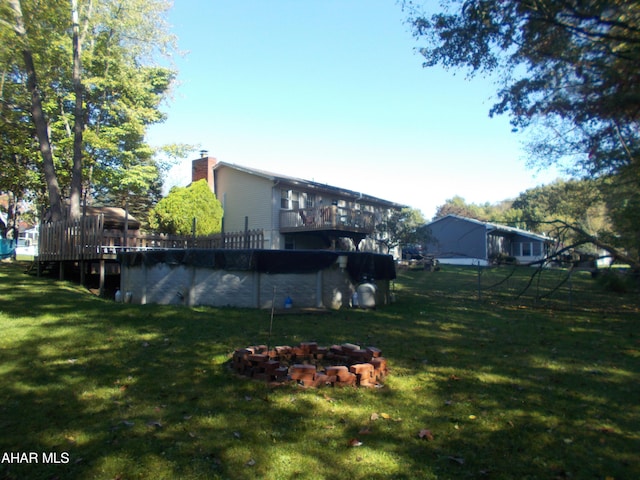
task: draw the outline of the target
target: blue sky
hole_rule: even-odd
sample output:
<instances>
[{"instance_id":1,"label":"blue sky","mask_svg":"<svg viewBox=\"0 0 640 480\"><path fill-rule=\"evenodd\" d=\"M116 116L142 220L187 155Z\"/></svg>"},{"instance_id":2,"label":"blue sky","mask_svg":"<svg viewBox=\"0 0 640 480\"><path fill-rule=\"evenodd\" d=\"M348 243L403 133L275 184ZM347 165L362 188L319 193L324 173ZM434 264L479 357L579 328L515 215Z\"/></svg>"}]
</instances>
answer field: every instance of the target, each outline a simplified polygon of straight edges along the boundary
<instances>
[{"instance_id":1,"label":"blue sky","mask_svg":"<svg viewBox=\"0 0 640 480\"><path fill-rule=\"evenodd\" d=\"M448 198L458 195L473 203L493 202L514 197L528 188L554 180L555 174L526 169L523 133L513 133L506 117L488 118L488 112L494 100L495 86L490 78L465 79L465 72L423 68L416 41L404 21L406 16L395 0L176 0L169 18L185 56L177 60L179 84L165 110L168 116L166 123L152 127L147 138L152 145L177 142L197 145L219 160L335 185L404 204L421 210L429 219ZM186 185L190 182L191 162L198 152L180 162L168 177L168 185Z\"/></svg>"}]
</instances>

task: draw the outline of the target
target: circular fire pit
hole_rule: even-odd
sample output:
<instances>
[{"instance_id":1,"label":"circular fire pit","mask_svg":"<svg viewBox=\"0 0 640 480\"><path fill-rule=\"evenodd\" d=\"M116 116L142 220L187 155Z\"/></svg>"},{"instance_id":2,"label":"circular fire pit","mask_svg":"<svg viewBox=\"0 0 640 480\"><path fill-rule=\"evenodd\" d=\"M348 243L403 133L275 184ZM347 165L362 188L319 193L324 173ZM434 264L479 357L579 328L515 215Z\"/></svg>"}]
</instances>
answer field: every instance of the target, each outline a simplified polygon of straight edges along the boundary
<instances>
[{"instance_id":1,"label":"circular fire pit","mask_svg":"<svg viewBox=\"0 0 640 480\"><path fill-rule=\"evenodd\" d=\"M373 387L380 384L388 374L387 362L378 348L370 346L365 348L349 343L320 348L316 342L303 342L296 346L279 346L269 349L266 345L252 346L235 350L232 360L233 369L241 375L270 382L285 382L294 381L305 387L338 386L352 386Z\"/></svg>"}]
</instances>

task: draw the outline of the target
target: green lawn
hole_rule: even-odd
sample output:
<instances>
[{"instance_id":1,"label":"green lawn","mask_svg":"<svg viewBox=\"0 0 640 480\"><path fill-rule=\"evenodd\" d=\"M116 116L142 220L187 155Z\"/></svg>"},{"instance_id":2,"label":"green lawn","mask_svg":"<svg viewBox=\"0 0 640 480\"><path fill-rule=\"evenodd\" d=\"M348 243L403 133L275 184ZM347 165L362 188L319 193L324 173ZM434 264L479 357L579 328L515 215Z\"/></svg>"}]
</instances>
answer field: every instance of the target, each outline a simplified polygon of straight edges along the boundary
<instances>
[{"instance_id":1,"label":"green lawn","mask_svg":"<svg viewBox=\"0 0 640 480\"><path fill-rule=\"evenodd\" d=\"M349 342L381 348L392 369L383 389L273 387L235 376L226 365L234 349L268 342L270 311L125 305L97 298L79 286L24 274L25 266L0 263L0 455L35 452L39 463L0 463L0 479L354 479L640 479L640 339L638 293L609 293L587 274L577 274L547 297L564 273L546 271L520 296L533 270L502 268L483 271L471 268L443 268L440 272L400 271L396 282L397 302L374 311L345 310L325 315L275 315L271 345L316 341L321 345ZM42 455L56 453L60 463L42 463ZM355 438L363 445L349 446Z\"/></svg>"}]
</instances>

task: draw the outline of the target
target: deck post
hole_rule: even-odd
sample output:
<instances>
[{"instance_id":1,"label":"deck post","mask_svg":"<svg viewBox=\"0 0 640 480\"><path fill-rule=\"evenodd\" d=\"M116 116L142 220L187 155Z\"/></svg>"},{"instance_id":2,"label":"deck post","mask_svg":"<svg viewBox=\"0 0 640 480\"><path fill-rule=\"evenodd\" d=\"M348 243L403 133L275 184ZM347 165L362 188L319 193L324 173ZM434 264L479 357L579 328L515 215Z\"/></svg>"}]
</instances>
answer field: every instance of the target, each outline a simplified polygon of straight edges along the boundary
<instances>
[{"instance_id":1,"label":"deck post","mask_svg":"<svg viewBox=\"0 0 640 480\"><path fill-rule=\"evenodd\" d=\"M105 284L105 260L101 258L99 262L99 296L102 297L104 296Z\"/></svg>"},{"instance_id":2,"label":"deck post","mask_svg":"<svg viewBox=\"0 0 640 480\"><path fill-rule=\"evenodd\" d=\"M316 276L316 308L324 308L323 299L323 274L322 270L318 270Z\"/></svg>"}]
</instances>

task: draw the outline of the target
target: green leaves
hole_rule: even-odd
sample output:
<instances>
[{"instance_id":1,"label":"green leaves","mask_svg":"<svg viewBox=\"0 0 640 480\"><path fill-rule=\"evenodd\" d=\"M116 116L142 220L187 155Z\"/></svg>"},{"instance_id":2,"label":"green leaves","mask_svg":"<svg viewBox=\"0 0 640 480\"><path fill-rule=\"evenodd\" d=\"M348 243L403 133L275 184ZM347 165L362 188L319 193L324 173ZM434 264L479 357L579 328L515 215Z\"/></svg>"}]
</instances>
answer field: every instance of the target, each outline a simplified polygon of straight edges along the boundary
<instances>
[{"instance_id":1,"label":"green leaves","mask_svg":"<svg viewBox=\"0 0 640 480\"><path fill-rule=\"evenodd\" d=\"M192 234L194 218L196 223L195 235L207 235L220 232L223 212L222 206L208 186L207 180L200 180L187 187L173 187L168 196L161 200L152 211L150 215L150 223L152 228L162 232L183 235L188 235Z\"/></svg>"}]
</instances>

